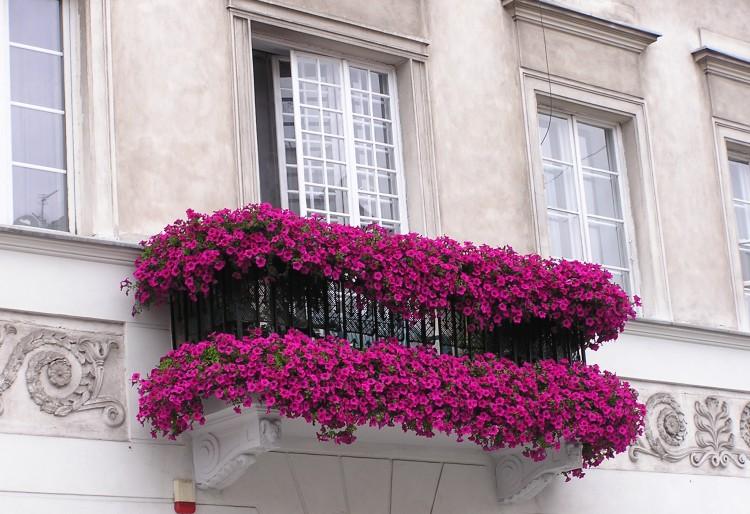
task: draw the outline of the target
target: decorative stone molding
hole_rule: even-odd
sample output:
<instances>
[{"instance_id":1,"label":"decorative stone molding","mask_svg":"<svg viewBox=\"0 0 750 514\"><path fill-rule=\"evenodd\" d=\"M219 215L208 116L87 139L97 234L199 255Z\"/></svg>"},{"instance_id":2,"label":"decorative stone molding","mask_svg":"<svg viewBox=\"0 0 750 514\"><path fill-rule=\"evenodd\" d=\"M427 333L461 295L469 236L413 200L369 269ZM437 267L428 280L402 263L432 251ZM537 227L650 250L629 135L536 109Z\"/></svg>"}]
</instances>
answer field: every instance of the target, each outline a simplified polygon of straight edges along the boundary
<instances>
[{"instance_id":1,"label":"decorative stone molding","mask_svg":"<svg viewBox=\"0 0 750 514\"><path fill-rule=\"evenodd\" d=\"M695 413L693 419L695 427L695 446L684 446L688 435L688 423L682 407L672 394L660 391L650 396L646 403L647 415L645 434L629 451L629 458L634 462L639 459L640 454L650 455L666 462L676 463L686 459L695 468L700 468L707 463L714 469L725 468L733 465L742 469L746 466L750 451L736 447L728 403L714 396L708 396L702 401L694 402ZM750 402L742 412L740 423L740 437L750 446Z\"/></svg>"},{"instance_id":2,"label":"decorative stone molding","mask_svg":"<svg viewBox=\"0 0 750 514\"><path fill-rule=\"evenodd\" d=\"M708 47L702 47L692 53L694 59L707 75L714 75L726 78L747 84L750 84L750 62L746 59Z\"/></svg>"},{"instance_id":3,"label":"decorative stone molding","mask_svg":"<svg viewBox=\"0 0 750 514\"><path fill-rule=\"evenodd\" d=\"M495 475L497 499L502 504L508 504L530 500L539 494L550 482L553 478L563 472L573 470L581 467L582 457L580 444L562 443L560 450L548 450L546 459L538 462L523 456L521 448L502 450L492 454L495 464Z\"/></svg>"},{"instance_id":4,"label":"decorative stone molding","mask_svg":"<svg viewBox=\"0 0 750 514\"><path fill-rule=\"evenodd\" d=\"M205 424L193 430L192 434L193 460L196 486L201 489L213 489L222 490L238 480L256 461L257 455L278 447L281 435L281 422L277 414L268 413L264 407L245 409L240 415L230 407L208 415Z\"/></svg>"},{"instance_id":5,"label":"decorative stone molding","mask_svg":"<svg viewBox=\"0 0 750 514\"><path fill-rule=\"evenodd\" d=\"M544 0L502 0L502 5L511 11L514 20L526 22L535 25L542 25L546 28L553 29L637 53L642 53L646 47L657 40L662 34L629 25L605 19Z\"/></svg>"},{"instance_id":6,"label":"decorative stone molding","mask_svg":"<svg viewBox=\"0 0 750 514\"><path fill-rule=\"evenodd\" d=\"M118 347L118 343L111 337L92 334L80 335L44 328L33 328L21 337L16 325L8 323L0 329L0 347L11 340L19 337L0 375L0 415L4 414L5 409L2 396L13 385L24 362L28 361L25 375L28 392L32 401L38 405L41 411L59 417L64 417L76 412L101 409L103 421L108 427L118 427L125 421L125 408L118 399L101 394L104 377L104 367L111 350Z\"/></svg>"}]
</instances>

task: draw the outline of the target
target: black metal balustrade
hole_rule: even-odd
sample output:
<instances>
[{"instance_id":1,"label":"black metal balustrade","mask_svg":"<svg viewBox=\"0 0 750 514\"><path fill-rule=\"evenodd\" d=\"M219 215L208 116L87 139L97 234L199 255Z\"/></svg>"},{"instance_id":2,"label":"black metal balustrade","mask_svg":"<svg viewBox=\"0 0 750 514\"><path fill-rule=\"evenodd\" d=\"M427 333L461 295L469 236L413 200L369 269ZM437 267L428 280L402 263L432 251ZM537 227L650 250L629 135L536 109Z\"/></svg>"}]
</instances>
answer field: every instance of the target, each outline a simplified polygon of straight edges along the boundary
<instances>
[{"instance_id":1,"label":"black metal balustrade","mask_svg":"<svg viewBox=\"0 0 750 514\"><path fill-rule=\"evenodd\" d=\"M508 323L491 330L469 330L467 318L455 310L435 312L433 316L417 320L409 320L372 300L345 287L341 283L297 275L285 275L270 281L250 275L237 280L227 271L222 273L208 296L192 302L185 293L173 295L171 299L171 316L173 345L204 340L211 332L226 332L241 337L254 328L260 328L265 332L283 333L292 327L314 337L333 335L349 340L357 348L364 348L377 339L394 338L406 346L434 345L441 353L455 355L471 355L488 352L518 362L532 362L542 359L585 361L584 339L576 333L555 331L543 320L519 324Z\"/></svg>"}]
</instances>

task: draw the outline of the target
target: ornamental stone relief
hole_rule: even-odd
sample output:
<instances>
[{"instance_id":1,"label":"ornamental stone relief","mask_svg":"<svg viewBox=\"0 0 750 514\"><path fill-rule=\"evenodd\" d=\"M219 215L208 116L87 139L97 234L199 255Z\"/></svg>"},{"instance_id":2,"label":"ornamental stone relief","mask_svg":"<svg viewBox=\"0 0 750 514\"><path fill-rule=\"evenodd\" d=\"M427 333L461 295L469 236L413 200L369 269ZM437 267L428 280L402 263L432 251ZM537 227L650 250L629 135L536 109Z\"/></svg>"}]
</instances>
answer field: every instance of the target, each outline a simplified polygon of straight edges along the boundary
<instances>
[{"instance_id":1,"label":"ornamental stone relief","mask_svg":"<svg viewBox=\"0 0 750 514\"><path fill-rule=\"evenodd\" d=\"M675 394L667 392L657 392L649 396L646 402L647 413L644 434L628 451L631 462L638 462L641 455L647 455L669 463L688 462L692 468L705 470L726 471L745 469L750 458L750 402L744 403L720 398L711 394L692 402L693 414L692 419L686 415L683 405L676 399ZM740 408L739 428L736 433L731 412L738 412L733 409L738 403Z\"/></svg>"},{"instance_id":2,"label":"ornamental stone relief","mask_svg":"<svg viewBox=\"0 0 750 514\"><path fill-rule=\"evenodd\" d=\"M70 435L122 439L126 438L124 394L124 363L122 355L122 337L118 325L93 322L65 320L61 324L46 318L9 314L14 319L0 320L0 431L50 435Z\"/></svg>"}]
</instances>

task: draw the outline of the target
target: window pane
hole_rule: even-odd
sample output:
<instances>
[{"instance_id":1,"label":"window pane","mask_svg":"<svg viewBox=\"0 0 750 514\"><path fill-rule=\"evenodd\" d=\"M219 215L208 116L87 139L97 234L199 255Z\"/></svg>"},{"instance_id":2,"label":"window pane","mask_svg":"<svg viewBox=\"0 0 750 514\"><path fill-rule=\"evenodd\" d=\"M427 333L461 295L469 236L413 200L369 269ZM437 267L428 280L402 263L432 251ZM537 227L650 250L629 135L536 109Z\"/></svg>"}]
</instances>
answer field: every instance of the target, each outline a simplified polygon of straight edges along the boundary
<instances>
[{"instance_id":1,"label":"window pane","mask_svg":"<svg viewBox=\"0 0 750 514\"><path fill-rule=\"evenodd\" d=\"M305 181L318 184L324 184L323 163L322 161L310 159L305 159L304 167L305 175Z\"/></svg>"},{"instance_id":2,"label":"window pane","mask_svg":"<svg viewBox=\"0 0 750 514\"><path fill-rule=\"evenodd\" d=\"M362 165L373 166L374 162L372 146L371 144L363 143L355 143L355 157L356 163Z\"/></svg>"},{"instance_id":3,"label":"window pane","mask_svg":"<svg viewBox=\"0 0 750 514\"><path fill-rule=\"evenodd\" d=\"M62 50L61 39L61 5L59 0L9 0L9 38L11 42L34 46L46 49L60 51Z\"/></svg>"},{"instance_id":4,"label":"window pane","mask_svg":"<svg viewBox=\"0 0 750 514\"><path fill-rule=\"evenodd\" d=\"M321 132L320 115L320 110L318 109L304 107L300 107L300 116L302 129L317 132Z\"/></svg>"},{"instance_id":5,"label":"window pane","mask_svg":"<svg viewBox=\"0 0 750 514\"><path fill-rule=\"evenodd\" d=\"M313 134L302 134L303 144L303 154L308 157L322 158L323 155L322 142L321 136Z\"/></svg>"},{"instance_id":6,"label":"window pane","mask_svg":"<svg viewBox=\"0 0 750 514\"><path fill-rule=\"evenodd\" d=\"M306 196L307 208L318 210L325 211L325 187L320 187L308 186L306 189Z\"/></svg>"},{"instance_id":7,"label":"window pane","mask_svg":"<svg viewBox=\"0 0 750 514\"><path fill-rule=\"evenodd\" d=\"M315 81L318 81L317 66L316 59L304 56L298 56L297 60L298 62L298 77L301 79L307 79Z\"/></svg>"},{"instance_id":8,"label":"window pane","mask_svg":"<svg viewBox=\"0 0 750 514\"><path fill-rule=\"evenodd\" d=\"M380 216L385 219L396 220L398 219L398 202L396 198L380 197Z\"/></svg>"},{"instance_id":9,"label":"window pane","mask_svg":"<svg viewBox=\"0 0 750 514\"><path fill-rule=\"evenodd\" d=\"M327 177L327 184L330 186L343 187L347 187L346 172L346 167L342 164L329 163L326 165Z\"/></svg>"},{"instance_id":10,"label":"window pane","mask_svg":"<svg viewBox=\"0 0 750 514\"><path fill-rule=\"evenodd\" d=\"M53 55L21 48L11 47L10 52L11 86L11 100L19 102L57 109L64 110L63 89L63 60L61 56Z\"/></svg>"},{"instance_id":11,"label":"window pane","mask_svg":"<svg viewBox=\"0 0 750 514\"><path fill-rule=\"evenodd\" d=\"M544 182L547 201L547 206L562 209L574 211L578 212L578 204L576 199L575 178L573 168L567 165L563 165L544 161Z\"/></svg>"},{"instance_id":12,"label":"window pane","mask_svg":"<svg viewBox=\"0 0 750 514\"><path fill-rule=\"evenodd\" d=\"M583 166L615 171L614 147L612 136L612 130L585 124L579 122L577 125L578 129L580 158Z\"/></svg>"},{"instance_id":13,"label":"window pane","mask_svg":"<svg viewBox=\"0 0 750 514\"><path fill-rule=\"evenodd\" d=\"M344 139L336 137L325 137L325 153L326 159L330 160L341 161L345 161Z\"/></svg>"},{"instance_id":14,"label":"window pane","mask_svg":"<svg viewBox=\"0 0 750 514\"><path fill-rule=\"evenodd\" d=\"M357 181L358 189L362 191L376 192L376 176L375 172L369 169L363 168L359 168L357 174Z\"/></svg>"},{"instance_id":15,"label":"window pane","mask_svg":"<svg viewBox=\"0 0 750 514\"><path fill-rule=\"evenodd\" d=\"M623 224L618 222L609 222L597 220L589 220L588 225L592 259L595 262L600 264L621 267L627 267L627 260L625 252L625 241Z\"/></svg>"},{"instance_id":16,"label":"window pane","mask_svg":"<svg viewBox=\"0 0 750 514\"><path fill-rule=\"evenodd\" d=\"M65 169L64 132L64 115L12 106L12 157L14 161L61 169Z\"/></svg>"},{"instance_id":17,"label":"window pane","mask_svg":"<svg viewBox=\"0 0 750 514\"><path fill-rule=\"evenodd\" d=\"M387 74L378 72L370 72L371 86L371 91L382 94L388 95L388 78Z\"/></svg>"},{"instance_id":18,"label":"window pane","mask_svg":"<svg viewBox=\"0 0 750 514\"><path fill-rule=\"evenodd\" d=\"M354 67L350 67L350 87L353 89L363 90L365 91L369 90L368 83L368 74L367 70L362 69Z\"/></svg>"},{"instance_id":19,"label":"window pane","mask_svg":"<svg viewBox=\"0 0 750 514\"><path fill-rule=\"evenodd\" d=\"M729 160L730 175L732 184L732 191L733 197L741 200L750 201L750 165L747 163L739 161Z\"/></svg>"},{"instance_id":20,"label":"window pane","mask_svg":"<svg viewBox=\"0 0 750 514\"><path fill-rule=\"evenodd\" d=\"M741 241L746 241L750 240L750 205L742 203L735 203L735 214L737 222L738 232L738 239Z\"/></svg>"},{"instance_id":21,"label":"window pane","mask_svg":"<svg viewBox=\"0 0 750 514\"><path fill-rule=\"evenodd\" d=\"M299 84L300 99L300 103L309 105L314 106L320 106L320 100L318 88L318 85L314 83L300 81Z\"/></svg>"},{"instance_id":22,"label":"window pane","mask_svg":"<svg viewBox=\"0 0 750 514\"><path fill-rule=\"evenodd\" d=\"M358 116L353 116L353 121L354 137L358 139L372 140L370 118L366 118Z\"/></svg>"},{"instance_id":23,"label":"window pane","mask_svg":"<svg viewBox=\"0 0 750 514\"><path fill-rule=\"evenodd\" d=\"M329 189L328 196L329 205L328 207L329 211L340 213L348 213L347 202L347 196L345 190L335 189Z\"/></svg>"},{"instance_id":24,"label":"window pane","mask_svg":"<svg viewBox=\"0 0 750 514\"><path fill-rule=\"evenodd\" d=\"M340 84L340 79L339 66L337 62L325 59L320 59L320 81L331 84Z\"/></svg>"},{"instance_id":25,"label":"window pane","mask_svg":"<svg viewBox=\"0 0 750 514\"><path fill-rule=\"evenodd\" d=\"M341 114L329 111L323 111L323 129L326 134L343 135L343 118Z\"/></svg>"},{"instance_id":26,"label":"window pane","mask_svg":"<svg viewBox=\"0 0 750 514\"><path fill-rule=\"evenodd\" d=\"M612 281L620 286L626 293L630 294L629 272L620 270L611 269L607 268L612 276Z\"/></svg>"},{"instance_id":27,"label":"window pane","mask_svg":"<svg viewBox=\"0 0 750 514\"><path fill-rule=\"evenodd\" d=\"M380 193L397 195L397 182L395 173L388 172L382 171L378 171L378 189Z\"/></svg>"},{"instance_id":28,"label":"window pane","mask_svg":"<svg viewBox=\"0 0 750 514\"><path fill-rule=\"evenodd\" d=\"M353 114L370 115L369 101L369 95L365 93L352 92L351 94L352 108Z\"/></svg>"},{"instance_id":29,"label":"window pane","mask_svg":"<svg viewBox=\"0 0 750 514\"><path fill-rule=\"evenodd\" d=\"M359 202L359 208L361 216L377 218L378 217L377 210L377 197L368 195L360 195Z\"/></svg>"},{"instance_id":30,"label":"window pane","mask_svg":"<svg viewBox=\"0 0 750 514\"><path fill-rule=\"evenodd\" d=\"M544 157L566 162L572 163L572 147L568 125L568 120L543 113L540 113L538 117L539 133L540 141L542 148L542 154Z\"/></svg>"},{"instance_id":31,"label":"window pane","mask_svg":"<svg viewBox=\"0 0 750 514\"><path fill-rule=\"evenodd\" d=\"M750 245L740 245L740 254L742 275L743 281L750 282Z\"/></svg>"},{"instance_id":32,"label":"window pane","mask_svg":"<svg viewBox=\"0 0 750 514\"><path fill-rule=\"evenodd\" d=\"M385 169L395 170L395 153L393 147L389 147L377 145L375 145L377 167Z\"/></svg>"},{"instance_id":33,"label":"window pane","mask_svg":"<svg viewBox=\"0 0 750 514\"><path fill-rule=\"evenodd\" d=\"M66 174L28 169L14 166L12 179L13 183L13 209L14 225L64 230L68 229L66 206Z\"/></svg>"},{"instance_id":34,"label":"window pane","mask_svg":"<svg viewBox=\"0 0 750 514\"><path fill-rule=\"evenodd\" d=\"M374 124L373 124L375 140L377 142L387 144L393 144L392 127L392 123L385 121L374 120Z\"/></svg>"},{"instance_id":35,"label":"window pane","mask_svg":"<svg viewBox=\"0 0 750 514\"><path fill-rule=\"evenodd\" d=\"M588 171L584 171L583 175L586 200L586 205L589 213L605 217L621 219L622 215L618 178L616 175Z\"/></svg>"},{"instance_id":36,"label":"window pane","mask_svg":"<svg viewBox=\"0 0 750 514\"><path fill-rule=\"evenodd\" d=\"M300 214L299 194L295 192L289 192L288 197L288 201L289 209L295 213Z\"/></svg>"},{"instance_id":37,"label":"window pane","mask_svg":"<svg viewBox=\"0 0 750 514\"><path fill-rule=\"evenodd\" d=\"M340 100L341 90L339 87L325 85L321 85L321 104L323 107L337 110L341 110L341 104Z\"/></svg>"},{"instance_id":38,"label":"window pane","mask_svg":"<svg viewBox=\"0 0 750 514\"><path fill-rule=\"evenodd\" d=\"M385 119L390 119L390 102L388 98L382 96L372 95L372 116Z\"/></svg>"},{"instance_id":39,"label":"window pane","mask_svg":"<svg viewBox=\"0 0 750 514\"><path fill-rule=\"evenodd\" d=\"M580 236L579 219L577 215L548 210L548 220L551 254L555 257L582 260L582 249Z\"/></svg>"}]
</instances>

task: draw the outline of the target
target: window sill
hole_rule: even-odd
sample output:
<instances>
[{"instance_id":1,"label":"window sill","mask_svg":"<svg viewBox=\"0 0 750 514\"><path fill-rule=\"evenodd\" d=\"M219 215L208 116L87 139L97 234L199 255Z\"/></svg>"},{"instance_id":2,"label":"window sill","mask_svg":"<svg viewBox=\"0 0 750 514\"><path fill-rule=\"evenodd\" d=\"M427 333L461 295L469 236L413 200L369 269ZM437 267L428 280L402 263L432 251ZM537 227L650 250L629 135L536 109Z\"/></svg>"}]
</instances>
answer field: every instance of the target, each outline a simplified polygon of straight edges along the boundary
<instances>
[{"instance_id":1,"label":"window sill","mask_svg":"<svg viewBox=\"0 0 750 514\"><path fill-rule=\"evenodd\" d=\"M131 266L140 252L140 245L133 243L114 240L83 236L62 232L43 229L4 225L0 225L0 250L5 250L45 255L89 261Z\"/></svg>"},{"instance_id":2,"label":"window sill","mask_svg":"<svg viewBox=\"0 0 750 514\"><path fill-rule=\"evenodd\" d=\"M628 335L671 340L682 342L744 350L750 350L750 332L744 331L682 323L677 323L651 319L636 319L628 323L624 333Z\"/></svg>"}]
</instances>

